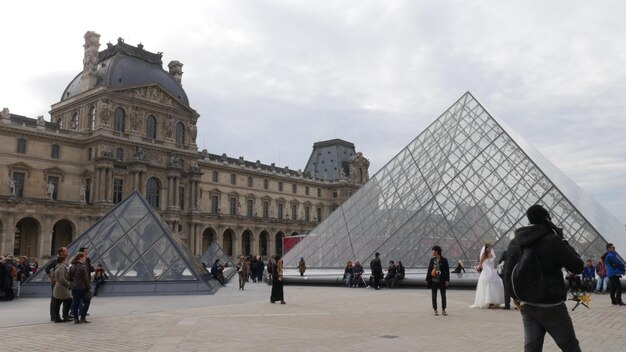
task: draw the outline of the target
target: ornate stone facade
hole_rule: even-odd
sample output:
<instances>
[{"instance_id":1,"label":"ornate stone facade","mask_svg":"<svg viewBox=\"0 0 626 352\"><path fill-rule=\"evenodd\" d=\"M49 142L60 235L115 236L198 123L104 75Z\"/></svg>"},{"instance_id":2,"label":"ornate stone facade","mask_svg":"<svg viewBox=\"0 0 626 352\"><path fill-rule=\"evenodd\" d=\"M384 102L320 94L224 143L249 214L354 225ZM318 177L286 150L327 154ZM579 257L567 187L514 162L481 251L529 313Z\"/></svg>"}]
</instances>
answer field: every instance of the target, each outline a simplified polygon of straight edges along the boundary
<instances>
[{"instance_id":1,"label":"ornate stone facade","mask_svg":"<svg viewBox=\"0 0 626 352\"><path fill-rule=\"evenodd\" d=\"M119 40L117 45L108 44L106 50L97 53L99 35L89 31L85 36L84 72L68 85L60 101L52 105L51 122L12 114L5 108L0 115L0 134L4 143L0 144L0 246L1 254L18 254L41 259L53 255L57 248L74 240L130 193L138 189L161 215L180 239L196 254L201 254L211 241L217 241L229 255L252 254L271 255L282 251L282 237L305 234L325 218L368 179L369 161L356 151L349 163L349 177L330 179L316 178L310 173L277 166L197 150L196 142L198 113L189 106L181 84L182 64L176 61L170 64L170 73L163 70L159 55L145 51L141 45L134 47ZM118 62L136 65L131 76L123 76L124 72L111 72L113 66L124 66ZM114 75L120 82L107 84ZM129 82L127 86L119 83L125 79Z\"/></svg>"}]
</instances>

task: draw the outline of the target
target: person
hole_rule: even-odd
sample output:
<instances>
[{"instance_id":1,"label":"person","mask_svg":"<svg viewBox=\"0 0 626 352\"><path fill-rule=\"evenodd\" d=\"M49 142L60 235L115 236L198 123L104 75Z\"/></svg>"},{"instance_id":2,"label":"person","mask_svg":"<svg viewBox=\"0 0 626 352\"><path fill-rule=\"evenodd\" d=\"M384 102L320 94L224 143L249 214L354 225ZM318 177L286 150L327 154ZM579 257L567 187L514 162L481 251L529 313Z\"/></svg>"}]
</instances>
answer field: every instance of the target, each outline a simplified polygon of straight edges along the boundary
<instances>
[{"instance_id":1,"label":"person","mask_svg":"<svg viewBox=\"0 0 626 352\"><path fill-rule=\"evenodd\" d=\"M272 303L274 303L279 300L281 304L286 304L284 299L283 282L283 261L280 255L275 256L276 263L273 267L272 282L272 287L270 301Z\"/></svg>"},{"instance_id":2,"label":"person","mask_svg":"<svg viewBox=\"0 0 626 352\"><path fill-rule=\"evenodd\" d=\"M13 284L13 280L11 276L11 264L9 263L10 259L2 257L0 257L0 290L4 292L3 300L10 301L14 299L14 295L12 286Z\"/></svg>"},{"instance_id":3,"label":"person","mask_svg":"<svg viewBox=\"0 0 626 352\"><path fill-rule=\"evenodd\" d=\"M252 256L251 260L249 260L250 265L249 268L249 272L248 274L253 283L256 283L257 276L258 264L257 258L256 256Z\"/></svg>"},{"instance_id":4,"label":"person","mask_svg":"<svg viewBox=\"0 0 626 352\"><path fill-rule=\"evenodd\" d=\"M100 263L96 265L94 277L95 286L93 296L97 296L97 295L99 288L105 284L105 279L106 281L109 277L108 275Z\"/></svg>"},{"instance_id":5,"label":"person","mask_svg":"<svg viewBox=\"0 0 626 352\"><path fill-rule=\"evenodd\" d=\"M595 268L591 259L587 259L583 272L583 290L587 292L591 292L594 290L595 284Z\"/></svg>"},{"instance_id":6,"label":"person","mask_svg":"<svg viewBox=\"0 0 626 352\"><path fill-rule=\"evenodd\" d=\"M56 262L57 264L54 270L55 284L53 291L53 296L55 300L55 323L68 322L72 320L69 314L72 303L72 296L70 290L69 274L67 264L68 264L67 257L58 257ZM62 314L63 318L60 317L59 310L62 304L63 309Z\"/></svg>"},{"instance_id":7,"label":"person","mask_svg":"<svg viewBox=\"0 0 626 352\"><path fill-rule=\"evenodd\" d=\"M494 266L496 255L490 243L486 243L483 247L480 252L478 268L479 268L480 274L476 290L475 300L473 305L469 308L495 308L500 306L504 301L504 288L502 280L498 275Z\"/></svg>"},{"instance_id":8,"label":"person","mask_svg":"<svg viewBox=\"0 0 626 352\"><path fill-rule=\"evenodd\" d=\"M430 260L428 267L425 281L427 288L431 288L432 298L432 307L434 311L434 316L438 316L437 297L437 292L439 289L441 296L442 315L447 316L446 309L447 302L446 297L446 291L449 284L449 265L447 259L442 256L442 248L436 244L432 249L431 253L432 257Z\"/></svg>"},{"instance_id":9,"label":"person","mask_svg":"<svg viewBox=\"0 0 626 352\"><path fill-rule=\"evenodd\" d=\"M580 276L570 271L567 271L566 276L566 278L568 282L569 291L572 292L578 292L583 289L582 288L582 282Z\"/></svg>"},{"instance_id":10,"label":"person","mask_svg":"<svg viewBox=\"0 0 626 352\"><path fill-rule=\"evenodd\" d=\"M256 280L257 282L261 283L263 280L263 274L265 265L264 264L260 255L257 255L256 257L257 261Z\"/></svg>"},{"instance_id":11,"label":"person","mask_svg":"<svg viewBox=\"0 0 626 352\"><path fill-rule=\"evenodd\" d=\"M95 270L95 269L91 264L91 262L89 256L88 248L86 247L80 247L79 250L79 252L84 254L85 260L85 264L88 270L90 280L91 282L91 272L92 274Z\"/></svg>"},{"instance_id":12,"label":"person","mask_svg":"<svg viewBox=\"0 0 626 352\"><path fill-rule=\"evenodd\" d=\"M371 260L370 265L371 272L372 276L372 281L371 285L373 286L376 291L380 288L380 282L383 277L383 275L382 264L380 258L380 253L376 252L375 254L375 258Z\"/></svg>"},{"instance_id":13,"label":"person","mask_svg":"<svg viewBox=\"0 0 626 352\"><path fill-rule=\"evenodd\" d=\"M390 288L397 273L397 269L395 264L393 260L389 260L389 265L387 271L387 275L386 275L384 280L385 284L385 287Z\"/></svg>"},{"instance_id":14,"label":"person","mask_svg":"<svg viewBox=\"0 0 626 352\"><path fill-rule=\"evenodd\" d=\"M360 282L362 281L365 287L366 286L367 286L362 276L364 272L364 269L359 260L355 261L355 262L353 270L354 274L354 283L353 287L359 287Z\"/></svg>"},{"instance_id":15,"label":"person","mask_svg":"<svg viewBox=\"0 0 626 352\"><path fill-rule=\"evenodd\" d=\"M301 257L298 266L298 270L300 274L300 276L304 276L303 275L306 270L306 265L305 261L303 257Z\"/></svg>"},{"instance_id":16,"label":"person","mask_svg":"<svg viewBox=\"0 0 626 352\"><path fill-rule=\"evenodd\" d=\"M348 287L352 287L353 283L354 274L354 270L351 259L350 261L349 259L344 270L343 280L342 280Z\"/></svg>"},{"instance_id":17,"label":"person","mask_svg":"<svg viewBox=\"0 0 626 352\"><path fill-rule=\"evenodd\" d=\"M625 273L625 269L624 265L617 255L615 247L611 242L606 245L607 252L604 256L605 267L607 272L607 276L609 279L610 295L612 305L624 306L622 299L622 289L620 279Z\"/></svg>"},{"instance_id":18,"label":"person","mask_svg":"<svg viewBox=\"0 0 626 352\"><path fill-rule=\"evenodd\" d=\"M243 255L241 255L239 261L236 265L237 272L239 276L239 290L244 290L245 284L247 280L248 274L248 270L249 268L245 259Z\"/></svg>"},{"instance_id":19,"label":"person","mask_svg":"<svg viewBox=\"0 0 626 352\"><path fill-rule=\"evenodd\" d=\"M74 318L74 323L78 324L91 323L85 319L90 306L91 296L91 288L88 269L85 263L86 259L83 253L79 252L71 261L72 266L70 269L70 286L72 294L72 311Z\"/></svg>"},{"instance_id":20,"label":"person","mask_svg":"<svg viewBox=\"0 0 626 352\"><path fill-rule=\"evenodd\" d=\"M508 256L508 252L506 249L502 254L498 262L498 274L502 281L503 283L504 281L504 266L506 262ZM508 291L504 285L503 286L504 305L503 309L508 310L510 310L510 305L511 297Z\"/></svg>"},{"instance_id":21,"label":"person","mask_svg":"<svg viewBox=\"0 0 626 352\"><path fill-rule=\"evenodd\" d=\"M564 351L581 351L569 313L565 304L567 293L563 277L562 268L575 273L581 273L583 269L583 262L575 251L564 238L563 231L552 223L549 212L540 205L536 204L528 208L526 214L530 224L515 230L514 237L509 244L508 250L508 258L505 265L505 281L510 294L515 297L535 296L532 301L520 301L524 330L524 348L526 352L542 350L546 332L550 334L560 348ZM532 249L535 255L531 258L539 258L541 271L538 275L538 284L531 287L517 287L513 290L512 279L513 268L519 263L522 256L522 249Z\"/></svg>"},{"instance_id":22,"label":"person","mask_svg":"<svg viewBox=\"0 0 626 352\"><path fill-rule=\"evenodd\" d=\"M55 322L55 318L58 314L58 309L55 313L55 305L56 303L53 294L55 283L54 270L56 267L58 257L68 257L69 253L67 247L61 247L57 251L58 255L55 259L50 261L45 267L44 270L50 281L51 285L51 300L49 310L50 308L50 320Z\"/></svg>"},{"instance_id":23,"label":"person","mask_svg":"<svg viewBox=\"0 0 626 352\"><path fill-rule=\"evenodd\" d=\"M399 286L399 282L405 278L405 269L401 261L402 260L398 260L396 264L396 274L392 283L391 287L394 288L398 288Z\"/></svg>"},{"instance_id":24,"label":"person","mask_svg":"<svg viewBox=\"0 0 626 352\"><path fill-rule=\"evenodd\" d=\"M267 273L268 271L267 281L268 285L273 283L273 277L274 267L275 263L274 263L272 258L271 257L268 259L267 266Z\"/></svg>"},{"instance_id":25,"label":"person","mask_svg":"<svg viewBox=\"0 0 626 352\"><path fill-rule=\"evenodd\" d=\"M219 266L220 268L220 259L216 259L213 264L210 271L212 278L216 280L223 286L225 282L223 275L220 275Z\"/></svg>"},{"instance_id":26,"label":"person","mask_svg":"<svg viewBox=\"0 0 626 352\"><path fill-rule=\"evenodd\" d=\"M465 273L466 272L464 268L464 266L462 260L458 260L457 265L454 271L452 272L455 273L460 274L461 272Z\"/></svg>"},{"instance_id":27,"label":"person","mask_svg":"<svg viewBox=\"0 0 626 352\"><path fill-rule=\"evenodd\" d=\"M595 268L598 277L595 292L596 293L606 293L608 288L608 279L605 266L604 263L603 257L601 256Z\"/></svg>"}]
</instances>

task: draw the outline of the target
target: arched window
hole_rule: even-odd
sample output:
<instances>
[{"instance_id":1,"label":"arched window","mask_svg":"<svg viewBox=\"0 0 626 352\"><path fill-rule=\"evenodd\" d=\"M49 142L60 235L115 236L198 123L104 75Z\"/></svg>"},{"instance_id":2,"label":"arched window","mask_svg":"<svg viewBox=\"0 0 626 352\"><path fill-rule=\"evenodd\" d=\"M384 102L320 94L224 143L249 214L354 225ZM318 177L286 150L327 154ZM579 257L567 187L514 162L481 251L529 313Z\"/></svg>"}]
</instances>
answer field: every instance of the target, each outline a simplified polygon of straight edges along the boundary
<instances>
[{"instance_id":1,"label":"arched window","mask_svg":"<svg viewBox=\"0 0 626 352\"><path fill-rule=\"evenodd\" d=\"M146 127L147 128L146 132L146 136L147 138L156 139L156 132L157 126L156 119L154 116L150 115L149 117L148 115Z\"/></svg>"},{"instance_id":2,"label":"arched window","mask_svg":"<svg viewBox=\"0 0 626 352\"><path fill-rule=\"evenodd\" d=\"M159 201L160 185L158 179L157 179L153 177L149 179L148 180L146 186L146 199L150 205L156 209L160 208L159 207Z\"/></svg>"},{"instance_id":3,"label":"arched window","mask_svg":"<svg viewBox=\"0 0 626 352\"><path fill-rule=\"evenodd\" d=\"M124 149L122 148L117 148L116 151L116 159L120 161L123 161L124 159Z\"/></svg>"},{"instance_id":4,"label":"arched window","mask_svg":"<svg viewBox=\"0 0 626 352\"><path fill-rule=\"evenodd\" d=\"M95 128L95 121L96 109L93 105L91 108L90 106L88 117L88 125L87 127L88 129L93 131Z\"/></svg>"},{"instance_id":5,"label":"arched window","mask_svg":"<svg viewBox=\"0 0 626 352\"><path fill-rule=\"evenodd\" d=\"M184 145L185 135L185 129L184 125L180 122L176 124L176 144L182 145L183 143Z\"/></svg>"},{"instance_id":6,"label":"arched window","mask_svg":"<svg viewBox=\"0 0 626 352\"><path fill-rule=\"evenodd\" d=\"M63 129L64 125L63 127L63 117L62 119L61 117L56 120L56 121L58 125L59 129Z\"/></svg>"},{"instance_id":7,"label":"arched window","mask_svg":"<svg viewBox=\"0 0 626 352\"><path fill-rule=\"evenodd\" d=\"M125 114L124 110L120 107L117 107L115 110L114 130L118 132L124 132L125 130Z\"/></svg>"}]
</instances>

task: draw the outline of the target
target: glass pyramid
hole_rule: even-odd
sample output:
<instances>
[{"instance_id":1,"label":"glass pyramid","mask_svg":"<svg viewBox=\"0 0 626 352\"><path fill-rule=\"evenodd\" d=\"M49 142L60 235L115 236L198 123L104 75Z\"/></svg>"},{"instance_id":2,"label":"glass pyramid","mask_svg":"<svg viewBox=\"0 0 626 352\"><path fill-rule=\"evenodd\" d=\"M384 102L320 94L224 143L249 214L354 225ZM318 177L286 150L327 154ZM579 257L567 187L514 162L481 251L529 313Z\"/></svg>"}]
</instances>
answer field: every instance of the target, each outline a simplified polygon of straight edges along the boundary
<instances>
[{"instance_id":1,"label":"glass pyramid","mask_svg":"<svg viewBox=\"0 0 626 352\"><path fill-rule=\"evenodd\" d=\"M489 114L468 91L378 172L363 186L284 256L285 266L296 267L300 257L304 257L309 267L328 268L341 268L349 260L367 263L380 251L382 260L402 260L406 267L427 267L432 246L439 245L451 263L461 260L468 264L477 261L481 247L489 241L499 251L506 249L515 229L527 225L525 210L537 202L550 210L554 222L563 228L567 238L583 259L592 258L595 262L605 251L605 243L612 242L620 248L626 248L626 230L624 226L535 149L501 121Z\"/></svg>"},{"instance_id":2,"label":"glass pyramid","mask_svg":"<svg viewBox=\"0 0 626 352\"><path fill-rule=\"evenodd\" d=\"M68 245L70 256L76 255L80 247L88 247L92 265L101 264L108 274L110 278L101 290L105 293L134 294L150 293L155 294L177 294L210 292L220 286L216 281L210 279L210 275L201 263L177 237L171 234L170 229L150 206L139 192L134 192L97 222L81 236ZM25 288L30 284L49 282L44 270L40 270L25 283Z\"/></svg>"},{"instance_id":3,"label":"glass pyramid","mask_svg":"<svg viewBox=\"0 0 626 352\"><path fill-rule=\"evenodd\" d=\"M235 267L234 263L231 261L230 257L226 255L226 254L222 248L218 243L214 241L208 246L206 251L199 257L199 261L205 264L209 270L216 259L220 259L221 262L224 267Z\"/></svg>"}]
</instances>

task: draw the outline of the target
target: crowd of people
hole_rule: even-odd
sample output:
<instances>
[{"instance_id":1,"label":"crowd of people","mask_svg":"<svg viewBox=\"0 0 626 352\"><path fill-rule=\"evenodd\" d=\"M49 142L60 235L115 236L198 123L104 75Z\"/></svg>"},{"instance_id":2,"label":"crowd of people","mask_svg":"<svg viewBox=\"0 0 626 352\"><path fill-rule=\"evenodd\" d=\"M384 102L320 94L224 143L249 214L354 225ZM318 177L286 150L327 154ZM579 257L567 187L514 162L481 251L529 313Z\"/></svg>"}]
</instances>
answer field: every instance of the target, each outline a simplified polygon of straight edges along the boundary
<instances>
[{"instance_id":1,"label":"crowd of people","mask_svg":"<svg viewBox=\"0 0 626 352\"><path fill-rule=\"evenodd\" d=\"M5 257L0 255L0 300L10 301L20 296L21 285L32 273L36 272L38 266L37 261L31 264L26 256L15 257L11 255Z\"/></svg>"}]
</instances>

